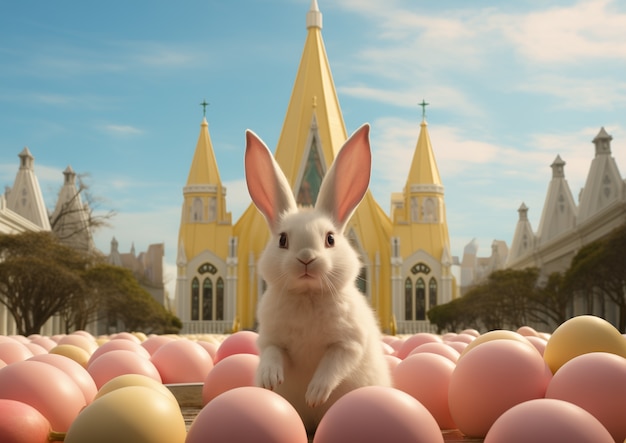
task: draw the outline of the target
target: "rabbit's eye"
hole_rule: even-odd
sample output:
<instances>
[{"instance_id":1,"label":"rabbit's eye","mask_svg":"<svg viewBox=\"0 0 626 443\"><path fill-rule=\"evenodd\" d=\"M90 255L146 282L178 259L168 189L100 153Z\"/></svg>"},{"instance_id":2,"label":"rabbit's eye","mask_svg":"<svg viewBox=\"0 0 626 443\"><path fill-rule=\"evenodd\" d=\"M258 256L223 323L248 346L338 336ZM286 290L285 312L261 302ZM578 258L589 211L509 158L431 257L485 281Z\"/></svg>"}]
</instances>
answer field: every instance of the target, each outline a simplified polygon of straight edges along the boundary
<instances>
[{"instance_id":1,"label":"rabbit's eye","mask_svg":"<svg viewBox=\"0 0 626 443\"><path fill-rule=\"evenodd\" d=\"M288 239L287 234L283 232L279 234L279 247L283 249L288 249Z\"/></svg>"},{"instance_id":2,"label":"rabbit's eye","mask_svg":"<svg viewBox=\"0 0 626 443\"><path fill-rule=\"evenodd\" d=\"M334 233L330 232L326 234L326 239L325 244L327 248L334 247L335 243Z\"/></svg>"}]
</instances>

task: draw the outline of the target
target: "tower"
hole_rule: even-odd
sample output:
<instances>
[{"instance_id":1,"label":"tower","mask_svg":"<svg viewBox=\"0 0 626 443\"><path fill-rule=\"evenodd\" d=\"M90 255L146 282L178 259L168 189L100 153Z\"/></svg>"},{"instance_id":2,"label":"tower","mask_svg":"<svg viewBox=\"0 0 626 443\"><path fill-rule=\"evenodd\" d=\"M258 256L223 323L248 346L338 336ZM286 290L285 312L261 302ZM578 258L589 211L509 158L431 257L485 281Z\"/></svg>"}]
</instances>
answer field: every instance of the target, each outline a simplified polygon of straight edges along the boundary
<instances>
[{"instance_id":1,"label":"tower","mask_svg":"<svg viewBox=\"0 0 626 443\"><path fill-rule=\"evenodd\" d=\"M232 272L229 258L232 251L232 226L231 215L226 208L226 190L222 184L208 128L208 121L203 117L198 140L183 193L183 200L179 232L177 256L177 275L175 295L176 313L183 323L183 333L204 332L222 333L230 330L235 310L233 294L228 295L227 290L233 290L233 284L227 285L227 280Z\"/></svg>"},{"instance_id":2,"label":"tower","mask_svg":"<svg viewBox=\"0 0 626 443\"><path fill-rule=\"evenodd\" d=\"M455 296L456 287L451 271L452 261L444 199L444 191L431 143L424 111L420 127L420 131L403 193L395 195L392 201L392 221L393 225L392 258L393 311L398 324L398 329L407 332L417 332L421 330L429 330L429 323L426 316L427 311L436 305L451 301ZM422 107L428 105L422 101Z\"/></svg>"}]
</instances>

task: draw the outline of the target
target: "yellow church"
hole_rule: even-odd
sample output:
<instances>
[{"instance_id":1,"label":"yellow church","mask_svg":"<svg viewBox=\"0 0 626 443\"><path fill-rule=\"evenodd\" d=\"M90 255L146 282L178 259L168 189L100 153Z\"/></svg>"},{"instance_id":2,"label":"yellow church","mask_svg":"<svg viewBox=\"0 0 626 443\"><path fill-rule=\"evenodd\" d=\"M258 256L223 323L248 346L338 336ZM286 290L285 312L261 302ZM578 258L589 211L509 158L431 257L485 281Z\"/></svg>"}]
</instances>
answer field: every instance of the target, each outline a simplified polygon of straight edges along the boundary
<instances>
[{"instance_id":1,"label":"yellow church","mask_svg":"<svg viewBox=\"0 0 626 443\"><path fill-rule=\"evenodd\" d=\"M444 191L429 137L427 123L423 118L405 187L391 197L391 214L384 213L369 190L347 225L345 234L359 255L363 266L355 284L371 304L385 333L411 333L433 330L425 315L430 308L456 298L457 284L451 272L452 262L444 199ZM176 313L183 323L182 333L223 333L238 329L254 329L256 306L263 293L264 283L257 273L257 261L269 238L269 232L264 218L252 203L234 224L227 208L226 190L222 185L207 122L204 117L186 184L184 188L178 244L175 301ZM322 37L322 16L316 0L312 0L306 19L306 40L280 136L275 151L275 158L289 180L299 205L314 205L321 180L348 136L336 92Z\"/></svg>"}]
</instances>

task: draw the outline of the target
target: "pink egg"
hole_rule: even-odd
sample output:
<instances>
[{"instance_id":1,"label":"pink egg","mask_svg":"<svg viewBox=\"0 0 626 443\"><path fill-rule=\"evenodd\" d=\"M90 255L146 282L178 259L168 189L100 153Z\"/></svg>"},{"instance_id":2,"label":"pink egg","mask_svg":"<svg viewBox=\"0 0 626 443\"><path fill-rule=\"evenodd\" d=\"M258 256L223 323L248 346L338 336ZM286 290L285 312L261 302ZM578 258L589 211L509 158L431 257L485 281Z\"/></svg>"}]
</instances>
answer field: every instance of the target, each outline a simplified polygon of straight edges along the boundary
<instances>
[{"instance_id":1,"label":"pink egg","mask_svg":"<svg viewBox=\"0 0 626 443\"><path fill-rule=\"evenodd\" d=\"M212 360L214 359L217 351L218 345L215 343L210 342L201 340L197 341L197 343L205 349L209 354Z\"/></svg>"},{"instance_id":2,"label":"pink egg","mask_svg":"<svg viewBox=\"0 0 626 443\"><path fill-rule=\"evenodd\" d=\"M20 401L28 404L37 409L50 423L52 430L56 432L66 432L74 419L86 404L85 397L78 386L64 371L46 363L35 361L20 361L12 364L0 370L0 398Z\"/></svg>"},{"instance_id":3,"label":"pink egg","mask_svg":"<svg viewBox=\"0 0 626 443\"><path fill-rule=\"evenodd\" d=\"M407 338L404 342L401 347L396 354L398 358L403 359L416 347L425 343L438 342L442 342L441 338L435 334L427 333L417 333Z\"/></svg>"},{"instance_id":4,"label":"pink egg","mask_svg":"<svg viewBox=\"0 0 626 443\"><path fill-rule=\"evenodd\" d=\"M460 355L458 351L450 346L444 343L436 342L427 343L420 345L412 350L408 356L420 353L431 353L440 355L449 359L453 362L456 363Z\"/></svg>"},{"instance_id":5,"label":"pink egg","mask_svg":"<svg viewBox=\"0 0 626 443\"><path fill-rule=\"evenodd\" d=\"M534 348L527 339L523 336L515 332L507 330L494 330L486 333L472 340L463 351L458 359L462 359L468 353L472 350L484 343L489 342L495 340L511 340L518 341L527 345L533 349Z\"/></svg>"},{"instance_id":6,"label":"pink egg","mask_svg":"<svg viewBox=\"0 0 626 443\"><path fill-rule=\"evenodd\" d=\"M462 331L461 334L469 335L474 337L478 337L481 335L480 332L475 329L469 328Z\"/></svg>"},{"instance_id":7,"label":"pink egg","mask_svg":"<svg viewBox=\"0 0 626 443\"><path fill-rule=\"evenodd\" d=\"M221 343L216 352L214 363L218 362L222 359L230 355L241 353L246 353L258 355L259 351L256 343L258 336L257 332L249 331L239 331L229 336Z\"/></svg>"},{"instance_id":8,"label":"pink egg","mask_svg":"<svg viewBox=\"0 0 626 443\"><path fill-rule=\"evenodd\" d=\"M0 342L0 357L5 363L9 365L15 362L23 361L33 356L33 353L23 344L11 339L8 339L12 341Z\"/></svg>"},{"instance_id":9,"label":"pink egg","mask_svg":"<svg viewBox=\"0 0 626 443\"><path fill-rule=\"evenodd\" d=\"M461 342L467 344L469 344L473 342L477 337L473 335L462 333L448 339L447 341L454 342Z\"/></svg>"},{"instance_id":10,"label":"pink egg","mask_svg":"<svg viewBox=\"0 0 626 443\"><path fill-rule=\"evenodd\" d=\"M139 344L141 341L137 336L131 333L127 332L120 332L116 334L114 334L111 338L111 340L126 340Z\"/></svg>"},{"instance_id":11,"label":"pink egg","mask_svg":"<svg viewBox=\"0 0 626 443\"><path fill-rule=\"evenodd\" d=\"M450 413L448 398L448 390L452 374L456 366L454 362L442 355L429 353L411 354L398 365L392 373L394 387L412 396L426 407L436 420L440 429L457 429Z\"/></svg>"},{"instance_id":12,"label":"pink egg","mask_svg":"<svg viewBox=\"0 0 626 443\"><path fill-rule=\"evenodd\" d=\"M8 399L0 399L0 434L2 443L49 443L49 433L50 423L37 409L25 403Z\"/></svg>"},{"instance_id":13,"label":"pink egg","mask_svg":"<svg viewBox=\"0 0 626 443\"><path fill-rule=\"evenodd\" d=\"M152 335L140 344L143 347L152 355L153 355L155 351L165 344L176 340L175 338L168 336L156 335Z\"/></svg>"},{"instance_id":14,"label":"pink egg","mask_svg":"<svg viewBox=\"0 0 626 443\"><path fill-rule=\"evenodd\" d=\"M166 344L159 348L151 357L151 361L158 370L164 384L185 383L202 383L205 379L213 367L213 362L210 356L201 345L195 342L185 339L181 339Z\"/></svg>"},{"instance_id":15,"label":"pink egg","mask_svg":"<svg viewBox=\"0 0 626 443\"><path fill-rule=\"evenodd\" d=\"M72 331L72 335L78 335L82 336L86 338L90 341L95 341L95 337L90 333L88 331L82 330L77 330L73 332Z\"/></svg>"},{"instance_id":16,"label":"pink egg","mask_svg":"<svg viewBox=\"0 0 626 443\"><path fill-rule=\"evenodd\" d=\"M545 350L547 342L546 340L537 336L526 336L526 338L537 350L543 357Z\"/></svg>"},{"instance_id":17,"label":"pink egg","mask_svg":"<svg viewBox=\"0 0 626 443\"><path fill-rule=\"evenodd\" d=\"M48 350L41 346L31 342L29 342L24 344L24 346L34 355L48 354Z\"/></svg>"},{"instance_id":18,"label":"pink egg","mask_svg":"<svg viewBox=\"0 0 626 443\"><path fill-rule=\"evenodd\" d=\"M313 443L344 443L348 442L371 443L387 442L402 443L444 443L443 437L435 419L426 408L414 398L404 392L394 388L375 386L368 386L351 391L336 401L328 410L322 418L313 439Z\"/></svg>"},{"instance_id":19,"label":"pink egg","mask_svg":"<svg viewBox=\"0 0 626 443\"><path fill-rule=\"evenodd\" d=\"M113 350L103 354L95 360L88 366L87 370L94 380L98 389L110 380L118 376L126 374L136 374L145 375L154 379L160 382L162 381L159 372L155 366L150 360L140 356L133 351L123 350Z\"/></svg>"},{"instance_id":20,"label":"pink egg","mask_svg":"<svg viewBox=\"0 0 626 443\"><path fill-rule=\"evenodd\" d=\"M28 361L37 361L49 364L64 371L77 384L84 396L87 404L92 402L98 390L93 379L87 370L77 362L65 356L54 354L43 354L31 357Z\"/></svg>"},{"instance_id":21,"label":"pink egg","mask_svg":"<svg viewBox=\"0 0 626 443\"><path fill-rule=\"evenodd\" d=\"M469 344L461 341L447 341L444 343L461 354L465 349L468 345Z\"/></svg>"},{"instance_id":22,"label":"pink egg","mask_svg":"<svg viewBox=\"0 0 626 443\"><path fill-rule=\"evenodd\" d=\"M88 365L100 356L105 353L114 350L126 350L134 352L138 355L145 358L150 359L150 353L143 347L138 343L130 340L122 339L115 339L107 342L96 348L89 358Z\"/></svg>"},{"instance_id":23,"label":"pink egg","mask_svg":"<svg viewBox=\"0 0 626 443\"><path fill-rule=\"evenodd\" d=\"M48 351L56 346L57 346L57 342L56 342L50 338L45 336L39 336L32 339L31 338L31 343L37 344L38 345L42 347Z\"/></svg>"},{"instance_id":24,"label":"pink egg","mask_svg":"<svg viewBox=\"0 0 626 443\"><path fill-rule=\"evenodd\" d=\"M578 356L565 363L554 375L547 389L546 397L567 401L583 408L597 418L611 434L615 441L621 442L626 439L626 423L624 411L626 410L626 359L613 353L595 352Z\"/></svg>"},{"instance_id":25,"label":"pink egg","mask_svg":"<svg viewBox=\"0 0 626 443\"><path fill-rule=\"evenodd\" d=\"M486 435L483 443L553 443L557 442L578 443L614 443L612 436L595 417L580 407L565 401L544 398L532 400L516 405L502 414L495 422Z\"/></svg>"},{"instance_id":26,"label":"pink egg","mask_svg":"<svg viewBox=\"0 0 626 443\"><path fill-rule=\"evenodd\" d=\"M550 370L537 351L531 346L515 340L490 340L476 347L459 359L450 381L449 390L449 404L451 415L459 430L466 435L474 437L484 437L491 426L502 413L515 405L525 401L543 397L550 377Z\"/></svg>"},{"instance_id":27,"label":"pink egg","mask_svg":"<svg viewBox=\"0 0 626 443\"><path fill-rule=\"evenodd\" d=\"M30 340L24 336L22 335L11 335L8 337L20 343L25 344L30 342Z\"/></svg>"},{"instance_id":28,"label":"pink egg","mask_svg":"<svg viewBox=\"0 0 626 443\"><path fill-rule=\"evenodd\" d=\"M279 395L271 391L257 387L241 387L227 391L215 398L202 409L193 422L189 429L185 443L205 443L208 435L212 441L235 443L307 443L307 435L303 424L298 414L288 401Z\"/></svg>"},{"instance_id":29,"label":"pink egg","mask_svg":"<svg viewBox=\"0 0 626 443\"><path fill-rule=\"evenodd\" d=\"M97 348L97 344L93 338L89 338L79 334L69 334L71 335L66 335L60 338L58 342L59 345L68 344L76 346L81 348L91 355L95 350Z\"/></svg>"},{"instance_id":30,"label":"pink egg","mask_svg":"<svg viewBox=\"0 0 626 443\"><path fill-rule=\"evenodd\" d=\"M384 356L388 364L389 370L391 374L395 368L402 360L397 357L393 355L386 355Z\"/></svg>"},{"instance_id":31,"label":"pink egg","mask_svg":"<svg viewBox=\"0 0 626 443\"><path fill-rule=\"evenodd\" d=\"M521 335L527 337L533 336L537 337L537 331L533 328L529 326L522 326L518 328L516 332Z\"/></svg>"},{"instance_id":32,"label":"pink egg","mask_svg":"<svg viewBox=\"0 0 626 443\"><path fill-rule=\"evenodd\" d=\"M255 376L259 361L259 356L251 354L233 354L218 362L210 371L204 381L202 393L203 406L222 393L238 387L251 386L255 386Z\"/></svg>"}]
</instances>

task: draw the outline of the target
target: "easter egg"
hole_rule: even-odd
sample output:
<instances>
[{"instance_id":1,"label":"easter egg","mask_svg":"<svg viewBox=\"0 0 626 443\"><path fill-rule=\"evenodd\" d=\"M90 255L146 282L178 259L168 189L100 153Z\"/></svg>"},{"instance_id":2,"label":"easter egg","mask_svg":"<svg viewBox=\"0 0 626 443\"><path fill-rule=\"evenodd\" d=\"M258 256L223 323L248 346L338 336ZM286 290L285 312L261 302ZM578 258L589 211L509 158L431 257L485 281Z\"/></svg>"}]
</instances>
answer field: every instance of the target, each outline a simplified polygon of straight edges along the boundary
<instances>
[{"instance_id":1,"label":"easter egg","mask_svg":"<svg viewBox=\"0 0 626 443\"><path fill-rule=\"evenodd\" d=\"M23 361L33 356L33 353L23 344L7 337L8 341L0 342L0 358L8 365L15 362Z\"/></svg>"},{"instance_id":2,"label":"easter egg","mask_svg":"<svg viewBox=\"0 0 626 443\"><path fill-rule=\"evenodd\" d=\"M83 367L87 368L90 357L90 354L82 348L75 345L69 344L61 344L56 346L49 350L49 353L52 354L60 355L75 361Z\"/></svg>"},{"instance_id":3,"label":"easter egg","mask_svg":"<svg viewBox=\"0 0 626 443\"><path fill-rule=\"evenodd\" d=\"M100 356L105 353L109 351L116 350L126 350L134 352L140 356L149 359L151 354L143 347L137 342L126 339L114 339L102 344L93 352L89 358L88 364L92 362Z\"/></svg>"},{"instance_id":4,"label":"easter egg","mask_svg":"<svg viewBox=\"0 0 626 443\"><path fill-rule=\"evenodd\" d=\"M489 430L483 443L553 443L557 442L578 443L614 443L612 436L595 417L583 409L571 403L564 401L544 398L532 400L516 405L502 414Z\"/></svg>"},{"instance_id":5,"label":"easter egg","mask_svg":"<svg viewBox=\"0 0 626 443\"><path fill-rule=\"evenodd\" d=\"M519 334L515 332L507 330L495 330L486 333L476 338L464 348L460 355L459 359L463 358L468 353L473 349L487 342L495 340L512 340L520 342L530 346L534 349L530 343L526 338Z\"/></svg>"},{"instance_id":6,"label":"easter egg","mask_svg":"<svg viewBox=\"0 0 626 443\"><path fill-rule=\"evenodd\" d=\"M444 443L443 437L437 422L424 405L408 394L395 388L375 386L366 386L349 392L337 400L328 410L321 420L314 436L313 443L343 443L348 442L371 443L387 442L402 443Z\"/></svg>"},{"instance_id":7,"label":"easter egg","mask_svg":"<svg viewBox=\"0 0 626 443\"><path fill-rule=\"evenodd\" d=\"M86 404L85 396L76 383L64 371L46 363L35 361L20 361L7 366L0 371L0 398L15 400L28 404L38 410L50 423L52 431L65 432L81 410Z\"/></svg>"},{"instance_id":8,"label":"easter egg","mask_svg":"<svg viewBox=\"0 0 626 443\"><path fill-rule=\"evenodd\" d=\"M65 443L86 443L184 443L186 436L186 428L183 416L178 406L163 394L151 388L143 386L128 386L113 391L95 400L78 415L70 427L65 437Z\"/></svg>"},{"instance_id":9,"label":"easter egg","mask_svg":"<svg viewBox=\"0 0 626 443\"><path fill-rule=\"evenodd\" d=\"M491 426L502 413L517 404L530 400L543 397L551 375L550 371L540 355L530 344L515 340L491 340L476 347L459 359L450 379L449 390L449 405L452 418L462 433L472 437L484 437Z\"/></svg>"},{"instance_id":10,"label":"easter egg","mask_svg":"<svg viewBox=\"0 0 626 443\"><path fill-rule=\"evenodd\" d=\"M208 352L201 346L197 343L186 339L182 339L173 341L162 346L152 355L151 360L161 376L163 383L167 384L184 383L202 383L205 379L213 367L213 362Z\"/></svg>"},{"instance_id":11,"label":"easter egg","mask_svg":"<svg viewBox=\"0 0 626 443\"><path fill-rule=\"evenodd\" d=\"M408 356L410 352L418 346L427 343L438 342L442 342L442 339L438 336L434 334L428 333L417 333L407 338L402 344L402 345L396 354L398 358L403 359Z\"/></svg>"},{"instance_id":12,"label":"easter egg","mask_svg":"<svg viewBox=\"0 0 626 443\"><path fill-rule=\"evenodd\" d=\"M452 374L455 368L455 363L448 358L438 354L426 353L411 354L399 364L392 373L394 387L407 393L423 404L433 416L441 429L455 429L456 427L450 413L448 398L448 389Z\"/></svg>"},{"instance_id":13,"label":"easter egg","mask_svg":"<svg viewBox=\"0 0 626 443\"><path fill-rule=\"evenodd\" d=\"M25 403L8 399L0 399L0 434L2 443L49 443L49 436L50 424L46 418L35 408Z\"/></svg>"},{"instance_id":14,"label":"easter egg","mask_svg":"<svg viewBox=\"0 0 626 443\"><path fill-rule=\"evenodd\" d=\"M258 355L259 351L256 342L259 335L253 331L239 331L227 337L220 345L217 349L214 360L214 364L218 362L222 359L230 355L241 353L246 353Z\"/></svg>"},{"instance_id":15,"label":"easter egg","mask_svg":"<svg viewBox=\"0 0 626 443\"><path fill-rule=\"evenodd\" d=\"M234 388L246 386L255 386L255 378L256 372L259 362L259 356L251 354L233 354L219 361L208 374L204 382L202 392L202 403L205 405L220 394Z\"/></svg>"},{"instance_id":16,"label":"easter egg","mask_svg":"<svg viewBox=\"0 0 626 443\"><path fill-rule=\"evenodd\" d=\"M97 388L93 379L86 369L74 360L57 354L44 354L31 357L28 361L37 361L49 364L64 371L79 387L85 398L86 403L89 404L94 398L97 392Z\"/></svg>"},{"instance_id":17,"label":"easter egg","mask_svg":"<svg viewBox=\"0 0 626 443\"><path fill-rule=\"evenodd\" d=\"M90 364L87 369L94 380L98 389L110 380L120 375L127 374L140 374L148 376L160 382L161 382L161 377L158 370L150 360L138 355L135 352L126 350L112 350L101 355Z\"/></svg>"},{"instance_id":18,"label":"easter egg","mask_svg":"<svg viewBox=\"0 0 626 443\"><path fill-rule=\"evenodd\" d=\"M599 317L588 315L581 315L570 319L560 325L552 334L547 342L544 352L544 359L555 374L563 364L575 357L589 352L605 352L615 354L626 358L626 340L615 327L605 320Z\"/></svg>"},{"instance_id":19,"label":"easter egg","mask_svg":"<svg viewBox=\"0 0 626 443\"><path fill-rule=\"evenodd\" d=\"M145 348L152 356L155 351L165 344L175 340L173 337L164 335L152 335L140 344Z\"/></svg>"},{"instance_id":20,"label":"easter egg","mask_svg":"<svg viewBox=\"0 0 626 443\"><path fill-rule=\"evenodd\" d=\"M94 398L94 400L99 398L111 392L121 388L132 386L141 386L153 389L167 397L174 403L178 405L177 399L174 395L166 386L152 378L141 374L124 374L111 379L100 388Z\"/></svg>"},{"instance_id":21,"label":"easter egg","mask_svg":"<svg viewBox=\"0 0 626 443\"><path fill-rule=\"evenodd\" d=\"M279 395L271 391L257 387L242 387L229 390L216 397L204 406L191 425L188 432L186 443L205 443L210 435L210 442L221 443L307 443L307 434L299 415L289 402Z\"/></svg>"},{"instance_id":22,"label":"easter egg","mask_svg":"<svg viewBox=\"0 0 626 443\"><path fill-rule=\"evenodd\" d=\"M59 345L66 344L77 346L83 349L90 355L98 346L93 337L82 334L70 334L61 337L58 342Z\"/></svg>"},{"instance_id":23,"label":"easter egg","mask_svg":"<svg viewBox=\"0 0 626 443\"><path fill-rule=\"evenodd\" d=\"M444 343L440 342L432 342L420 345L415 348L410 352L409 356L420 353L431 353L440 355L447 358L453 362L456 363L460 355L458 351L452 347Z\"/></svg>"},{"instance_id":24,"label":"easter egg","mask_svg":"<svg viewBox=\"0 0 626 443\"><path fill-rule=\"evenodd\" d=\"M611 353L599 352L582 354L570 360L559 369L551 380L546 392L546 397L567 401L581 407L597 418L610 433L616 441L622 442L626 437L626 422L624 414L626 407L626 359Z\"/></svg>"}]
</instances>

